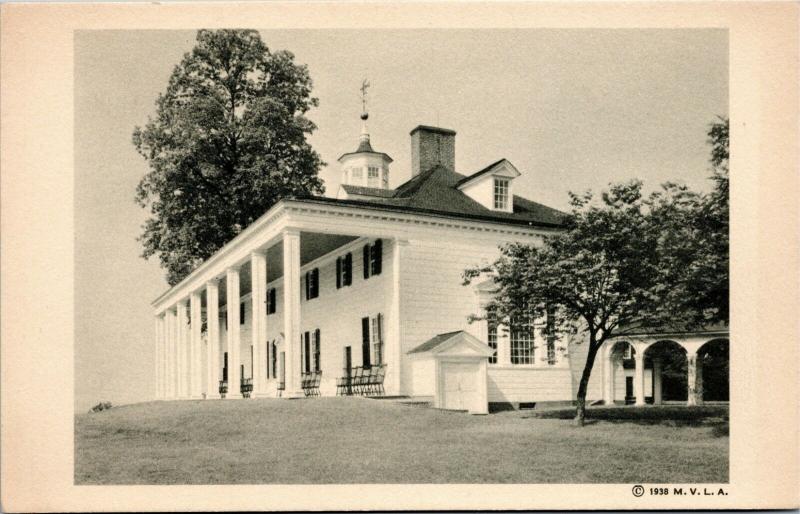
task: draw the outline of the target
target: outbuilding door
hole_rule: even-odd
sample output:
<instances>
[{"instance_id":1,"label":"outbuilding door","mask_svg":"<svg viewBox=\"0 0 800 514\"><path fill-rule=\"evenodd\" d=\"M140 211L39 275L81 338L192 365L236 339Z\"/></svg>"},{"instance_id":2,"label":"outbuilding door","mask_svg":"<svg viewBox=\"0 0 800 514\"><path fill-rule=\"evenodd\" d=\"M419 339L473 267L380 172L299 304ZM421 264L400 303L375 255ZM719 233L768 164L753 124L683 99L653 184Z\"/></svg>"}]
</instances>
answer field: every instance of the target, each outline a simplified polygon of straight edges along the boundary
<instances>
[{"instance_id":1,"label":"outbuilding door","mask_svg":"<svg viewBox=\"0 0 800 514\"><path fill-rule=\"evenodd\" d=\"M443 362L441 371L443 376L443 408L455 410L472 410L476 404L477 394L477 379L480 364L471 362L463 363Z\"/></svg>"}]
</instances>

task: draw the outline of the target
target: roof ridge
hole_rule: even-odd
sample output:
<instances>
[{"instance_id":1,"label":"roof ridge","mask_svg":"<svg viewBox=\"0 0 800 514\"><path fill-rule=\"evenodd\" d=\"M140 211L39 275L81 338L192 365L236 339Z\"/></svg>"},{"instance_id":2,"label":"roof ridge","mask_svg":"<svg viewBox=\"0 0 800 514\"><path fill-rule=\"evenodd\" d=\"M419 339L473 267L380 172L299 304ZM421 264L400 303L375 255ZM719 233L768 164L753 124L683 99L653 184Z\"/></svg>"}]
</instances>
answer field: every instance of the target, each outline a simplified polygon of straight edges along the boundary
<instances>
[{"instance_id":1,"label":"roof ridge","mask_svg":"<svg viewBox=\"0 0 800 514\"><path fill-rule=\"evenodd\" d=\"M478 171L462 179L453 186L457 188L461 185L487 172L502 162L507 160L507 158L501 158Z\"/></svg>"}]
</instances>

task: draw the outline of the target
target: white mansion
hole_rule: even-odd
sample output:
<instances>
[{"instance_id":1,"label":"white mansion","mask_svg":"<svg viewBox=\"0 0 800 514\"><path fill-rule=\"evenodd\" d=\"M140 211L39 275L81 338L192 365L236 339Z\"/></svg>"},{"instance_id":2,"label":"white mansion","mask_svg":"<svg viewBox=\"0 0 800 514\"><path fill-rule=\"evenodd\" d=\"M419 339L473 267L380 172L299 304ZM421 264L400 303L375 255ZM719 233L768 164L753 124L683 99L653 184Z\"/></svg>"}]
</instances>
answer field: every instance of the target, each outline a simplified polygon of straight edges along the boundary
<instances>
[{"instance_id":1,"label":"white mansion","mask_svg":"<svg viewBox=\"0 0 800 514\"><path fill-rule=\"evenodd\" d=\"M540 402L568 402L574 399L585 358L585 343L544 338L538 325L507 331L485 321L469 322L470 315L479 315L494 291L491 278L472 286L462 286L463 269L496 259L501 244L512 242L535 244L546 234L560 229L561 212L513 194L519 171L504 158L466 176L455 171L455 131L421 125L411 131L412 179L390 189L390 156L373 150L365 125L357 151L341 155L342 185L336 197L283 199L179 283L154 300L157 399L194 399L353 394L432 398L435 406L485 414L490 402L527 407ZM647 334L608 343L595 366L588 396L591 401L643 403L679 400L694 404L703 402L703 360L727 352L727 328L699 333ZM684 364L677 372L664 362L672 355L679 355ZM727 400L727 374L723 392L705 400Z\"/></svg>"}]
</instances>

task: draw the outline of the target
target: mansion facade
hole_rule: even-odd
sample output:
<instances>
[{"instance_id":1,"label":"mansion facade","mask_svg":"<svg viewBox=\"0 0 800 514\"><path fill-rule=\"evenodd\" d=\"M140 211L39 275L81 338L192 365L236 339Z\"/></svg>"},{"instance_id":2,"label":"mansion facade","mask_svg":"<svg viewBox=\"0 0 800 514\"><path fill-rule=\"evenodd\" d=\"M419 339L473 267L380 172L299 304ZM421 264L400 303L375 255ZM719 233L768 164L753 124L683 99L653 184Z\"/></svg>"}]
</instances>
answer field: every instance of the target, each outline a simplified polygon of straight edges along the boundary
<instances>
[{"instance_id":1,"label":"mansion facade","mask_svg":"<svg viewBox=\"0 0 800 514\"><path fill-rule=\"evenodd\" d=\"M544 236L560 230L563 213L515 194L515 181L521 173L505 158L469 175L455 172L455 131L421 125L411 131L412 178L390 189L390 156L373 149L365 125L356 151L341 156L342 184L337 196L283 199L184 279L154 300L156 373L155 394L158 399L327 396L357 394L430 399L438 407L485 413L491 403L521 406L574 400L585 359L586 345L575 339L547 339L540 324L508 331L485 320L470 322L471 316L481 317L495 290L491 279L465 287L462 276L464 269L496 260L501 245L513 242L538 245ZM695 333L651 335L609 342L594 369L588 400L642 404L674 400L696 404L703 401L702 364L705 350L723 340L727 349L727 329ZM664 397L661 377L664 369L662 354L652 353L668 340L685 354L684 391L668 391L674 398Z\"/></svg>"}]
</instances>

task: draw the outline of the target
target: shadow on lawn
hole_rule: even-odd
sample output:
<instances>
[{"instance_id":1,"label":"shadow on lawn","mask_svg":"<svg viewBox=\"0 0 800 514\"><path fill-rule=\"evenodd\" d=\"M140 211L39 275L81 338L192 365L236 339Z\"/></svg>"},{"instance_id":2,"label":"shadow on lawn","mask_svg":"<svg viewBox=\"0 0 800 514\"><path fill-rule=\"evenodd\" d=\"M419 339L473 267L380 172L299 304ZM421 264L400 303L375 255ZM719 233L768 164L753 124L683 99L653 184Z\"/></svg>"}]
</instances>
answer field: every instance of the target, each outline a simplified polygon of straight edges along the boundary
<instances>
[{"instance_id":1,"label":"shadow on lawn","mask_svg":"<svg viewBox=\"0 0 800 514\"><path fill-rule=\"evenodd\" d=\"M684 426L707 427L712 428L712 434L715 438L728 436L729 430L729 421L728 408L724 406L703 406L697 407L675 406L621 407L596 407L588 408L586 412L586 425L593 424L602 421L614 423L629 423L641 425ZM523 418L556 419L572 420L575 415L575 408L534 411Z\"/></svg>"}]
</instances>

